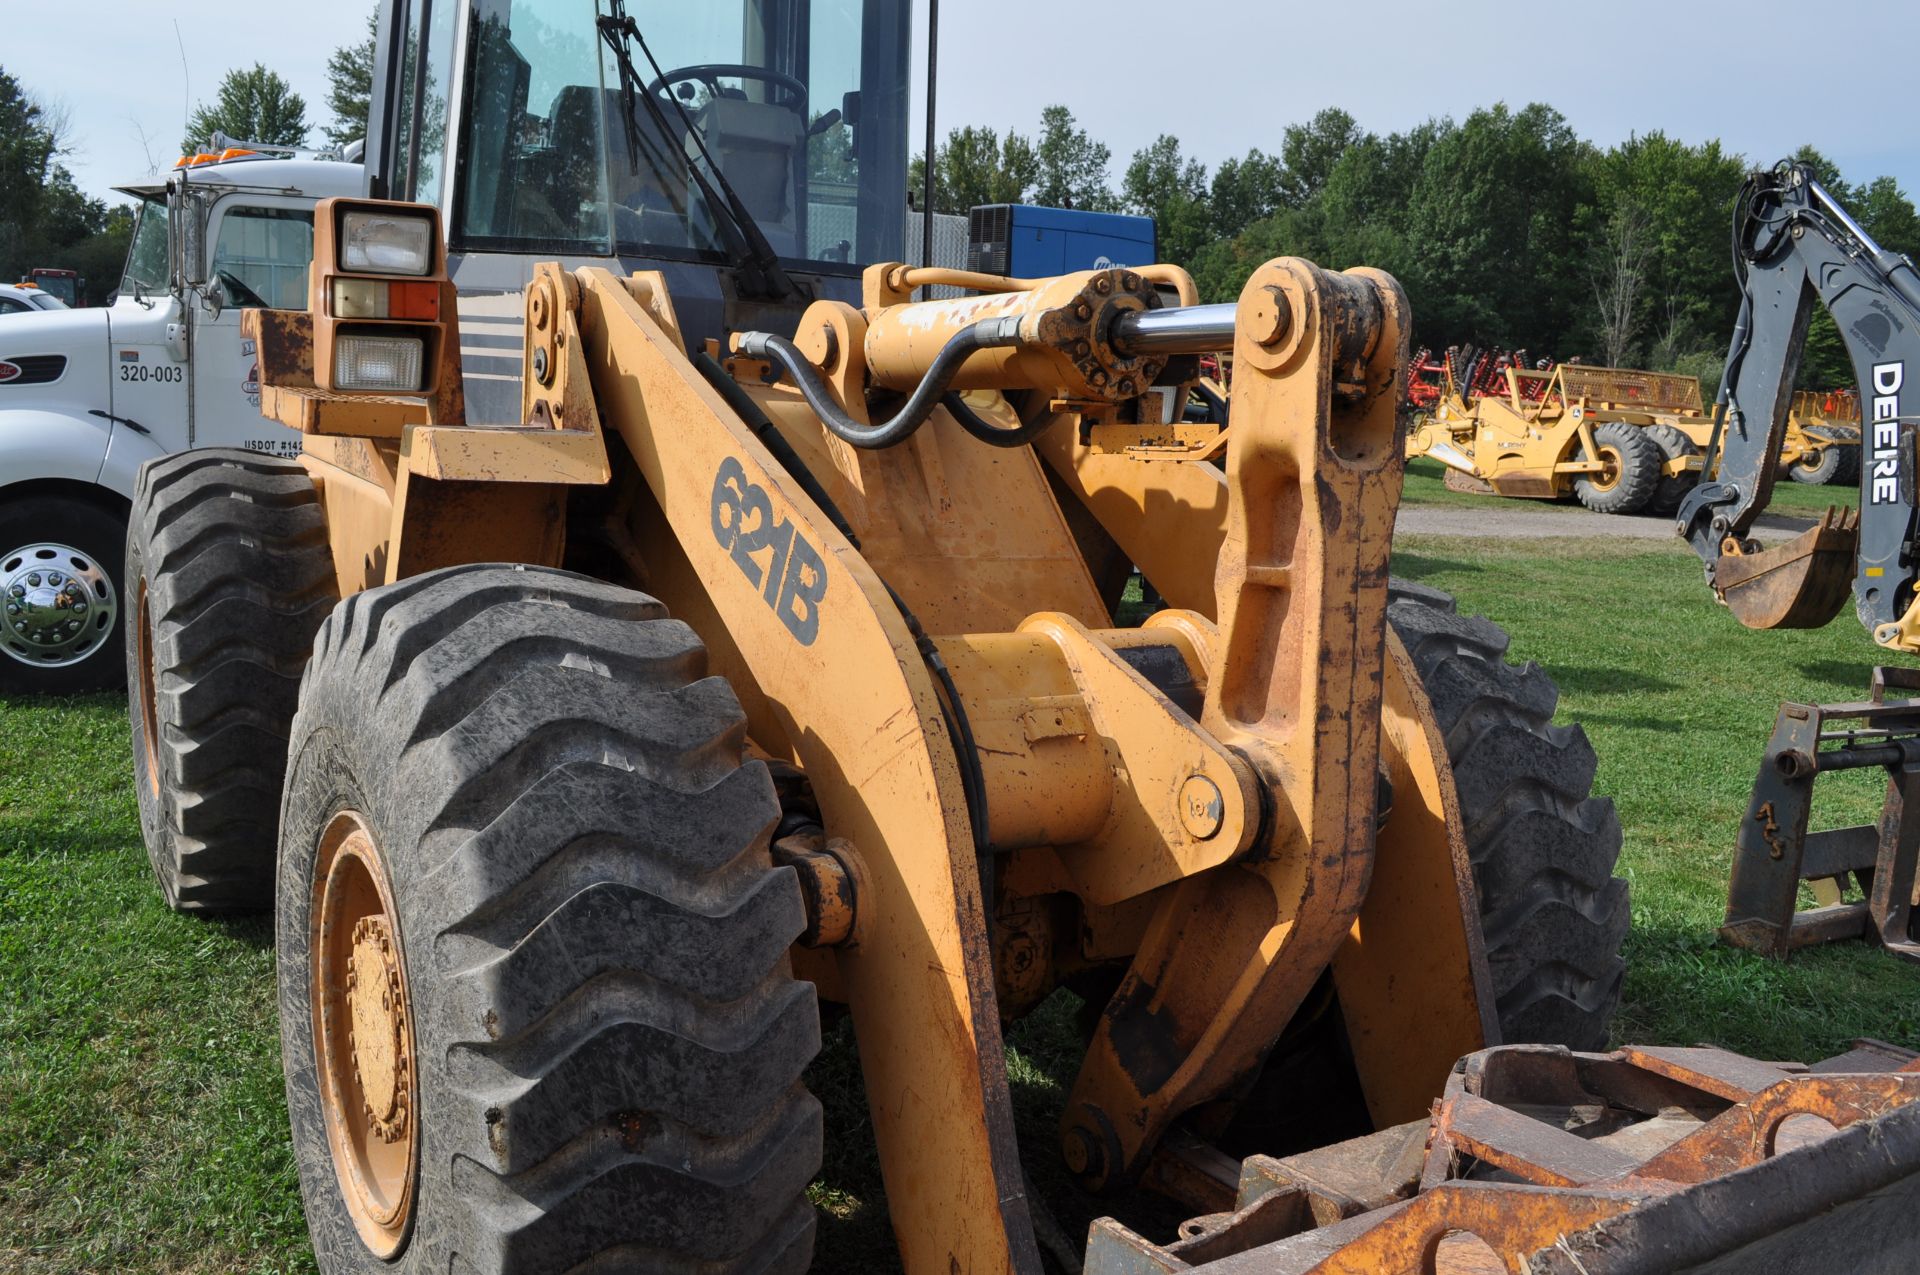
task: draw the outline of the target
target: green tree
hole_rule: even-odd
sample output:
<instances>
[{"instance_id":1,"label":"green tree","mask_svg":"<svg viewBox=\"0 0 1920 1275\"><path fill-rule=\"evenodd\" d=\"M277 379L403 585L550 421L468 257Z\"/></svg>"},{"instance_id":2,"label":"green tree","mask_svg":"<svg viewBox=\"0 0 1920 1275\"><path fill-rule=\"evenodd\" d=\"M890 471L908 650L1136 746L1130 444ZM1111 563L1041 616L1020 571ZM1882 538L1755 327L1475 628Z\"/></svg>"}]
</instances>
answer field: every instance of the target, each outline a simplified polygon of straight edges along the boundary
<instances>
[{"instance_id":1,"label":"green tree","mask_svg":"<svg viewBox=\"0 0 1920 1275\"><path fill-rule=\"evenodd\" d=\"M1284 130L1281 157L1284 167L1284 192L1288 202L1298 207L1315 197L1326 183L1342 155L1366 136L1351 115L1336 106L1320 110L1307 124L1290 125Z\"/></svg>"},{"instance_id":2,"label":"green tree","mask_svg":"<svg viewBox=\"0 0 1920 1275\"><path fill-rule=\"evenodd\" d=\"M1010 130L1003 140L992 128L967 126L951 130L936 154L934 208L939 213L964 214L979 204L1021 203L1039 176L1039 164L1032 142ZM917 199L924 188L924 156L916 156L909 170L909 191Z\"/></svg>"},{"instance_id":3,"label":"green tree","mask_svg":"<svg viewBox=\"0 0 1920 1275\"><path fill-rule=\"evenodd\" d=\"M83 292L89 305L105 304L108 297L119 285L130 244L133 226L134 208L124 204L107 211L96 201L89 201L101 214L98 225L84 236L55 251L50 258L53 264L74 270L81 276Z\"/></svg>"},{"instance_id":4,"label":"green tree","mask_svg":"<svg viewBox=\"0 0 1920 1275\"><path fill-rule=\"evenodd\" d=\"M1280 158L1268 155L1255 148L1243 158L1227 158L1215 171L1206 197L1215 236L1225 238L1236 235L1253 223L1276 212L1286 201L1285 168Z\"/></svg>"},{"instance_id":5,"label":"green tree","mask_svg":"<svg viewBox=\"0 0 1920 1275\"><path fill-rule=\"evenodd\" d=\"M1863 228L1884 248L1920 259L1920 217L1913 203L1891 176L1879 176L1864 186L1856 188L1849 209Z\"/></svg>"},{"instance_id":6,"label":"green tree","mask_svg":"<svg viewBox=\"0 0 1920 1275\"><path fill-rule=\"evenodd\" d=\"M1034 146L1038 169L1032 192L1033 202L1046 206L1110 211L1117 204L1108 185L1107 171L1112 156L1108 146L1093 140L1084 128L1078 126L1070 110L1062 105L1050 105L1043 110L1040 134Z\"/></svg>"},{"instance_id":7,"label":"green tree","mask_svg":"<svg viewBox=\"0 0 1920 1275\"><path fill-rule=\"evenodd\" d=\"M1198 160L1182 157L1179 139L1163 134L1151 145L1135 153L1123 177L1122 190L1127 210L1155 219L1160 259L1184 265L1192 262L1198 251L1211 238L1207 170Z\"/></svg>"},{"instance_id":8,"label":"green tree","mask_svg":"<svg viewBox=\"0 0 1920 1275\"><path fill-rule=\"evenodd\" d=\"M369 117L378 17L378 8L369 15L365 40L336 48L329 58L326 70L329 82L327 105L334 120L322 130L330 142L340 145L365 137Z\"/></svg>"},{"instance_id":9,"label":"green tree","mask_svg":"<svg viewBox=\"0 0 1920 1275\"><path fill-rule=\"evenodd\" d=\"M1591 205L1590 146L1575 135L1562 114L1547 106L1533 103L1516 113L1503 104L1473 112L1460 126L1441 125L1426 153L1409 199L1402 281L1412 296L1422 342L1438 347L1460 340L1561 352L1589 300L1585 242L1575 230L1583 210Z\"/></svg>"},{"instance_id":10,"label":"green tree","mask_svg":"<svg viewBox=\"0 0 1920 1275\"><path fill-rule=\"evenodd\" d=\"M1595 202L1581 220L1582 233L1601 255L1613 241L1606 232L1627 217L1639 222L1645 281L1627 327L1648 336L1654 363L1666 366L1683 353L1723 345L1738 303L1737 285L1730 268L1727 241L1733 201L1747 169L1743 157L1724 151L1716 140L1695 146L1657 132L1634 136L1596 156L1591 168Z\"/></svg>"},{"instance_id":11,"label":"green tree","mask_svg":"<svg viewBox=\"0 0 1920 1275\"><path fill-rule=\"evenodd\" d=\"M38 229L47 198L45 190L57 142L46 122L42 108L30 98L13 76L0 69L0 190L6 193L0 200L0 281L11 281L36 263L26 259Z\"/></svg>"},{"instance_id":12,"label":"green tree","mask_svg":"<svg viewBox=\"0 0 1920 1275\"><path fill-rule=\"evenodd\" d=\"M278 75L257 62L252 68L230 70L221 83L213 103L200 103L191 117L182 149L190 155L206 145L216 130L235 139L290 146L305 145L308 132L305 101Z\"/></svg>"}]
</instances>

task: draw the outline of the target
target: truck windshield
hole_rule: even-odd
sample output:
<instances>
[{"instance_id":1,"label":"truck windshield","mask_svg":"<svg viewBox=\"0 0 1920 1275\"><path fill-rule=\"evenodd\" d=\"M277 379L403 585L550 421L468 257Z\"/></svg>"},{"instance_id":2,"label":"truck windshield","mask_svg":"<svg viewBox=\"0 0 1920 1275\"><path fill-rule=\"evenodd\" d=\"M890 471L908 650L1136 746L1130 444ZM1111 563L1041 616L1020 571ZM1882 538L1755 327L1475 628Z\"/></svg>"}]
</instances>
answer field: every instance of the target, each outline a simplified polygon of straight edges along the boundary
<instances>
[{"instance_id":1,"label":"truck windshield","mask_svg":"<svg viewBox=\"0 0 1920 1275\"><path fill-rule=\"evenodd\" d=\"M78 301L77 277L73 272L41 269L30 271L30 281L47 294L65 303L64 308L71 306Z\"/></svg>"},{"instance_id":2,"label":"truck windshield","mask_svg":"<svg viewBox=\"0 0 1920 1275\"><path fill-rule=\"evenodd\" d=\"M152 295L166 292L169 286L168 251L168 210L165 202L158 199L144 199L140 205L126 267L120 287L121 293L129 295Z\"/></svg>"},{"instance_id":3,"label":"truck windshield","mask_svg":"<svg viewBox=\"0 0 1920 1275\"><path fill-rule=\"evenodd\" d=\"M637 0L628 7L663 73L657 79L636 46L636 67L661 109L665 128L636 100L631 138L623 114L618 66L596 34L594 0L484 0L476 8L455 226L456 245L467 249L702 256L720 249L713 218L689 172L695 131L781 257L811 263L849 263L897 258L906 221L905 179L908 5L899 0L740 0L723 4L687 4L680 0Z\"/></svg>"}]
</instances>

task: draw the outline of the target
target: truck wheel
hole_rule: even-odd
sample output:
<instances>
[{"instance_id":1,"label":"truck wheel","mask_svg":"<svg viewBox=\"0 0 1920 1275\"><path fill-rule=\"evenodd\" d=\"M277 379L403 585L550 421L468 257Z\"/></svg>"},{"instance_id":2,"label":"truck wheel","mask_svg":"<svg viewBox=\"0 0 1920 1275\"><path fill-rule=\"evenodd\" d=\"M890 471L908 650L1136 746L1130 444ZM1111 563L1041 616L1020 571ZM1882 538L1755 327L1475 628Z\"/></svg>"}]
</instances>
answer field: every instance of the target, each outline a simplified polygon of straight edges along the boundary
<instances>
[{"instance_id":1,"label":"truck wheel","mask_svg":"<svg viewBox=\"0 0 1920 1275\"><path fill-rule=\"evenodd\" d=\"M769 836L781 813L767 767L744 759L745 717L724 679L707 675L701 642L648 596L559 570L483 565L440 570L348 598L322 626L294 724L280 847L276 925L283 1057L297 1167L316 1258L322 1272L805 1271L811 1258L815 1220L805 1192L822 1159L822 1112L800 1077L821 1043L814 987L791 976L787 949L806 924L796 877L770 863Z\"/></svg>"},{"instance_id":2,"label":"truck wheel","mask_svg":"<svg viewBox=\"0 0 1920 1275\"><path fill-rule=\"evenodd\" d=\"M1663 472L1646 507L1648 513L1668 517L1676 512L1682 500L1701 478L1699 472L1691 470L1675 475L1667 475ZM1645 428L1646 434L1660 450L1662 464L1680 459L1699 456L1700 450L1685 433L1673 425L1657 424Z\"/></svg>"},{"instance_id":3,"label":"truck wheel","mask_svg":"<svg viewBox=\"0 0 1920 1275\"><path fill-rule=\"evenodd\" d=\"M1662 451L1641 427L1620 421L1602 423L1593 431L1599 459L1607 466L1600 474L1580 475L1574 483L1576 497L1582 505L1596 512L1612 514L1631 514L1644 508L1653 497L1661 481Z\"/></svg>"},{"instance_id":4,"label":"truck wheel","mask_svg":"<svg viewBox=\"0 0 1920 1275\"><path fill-rule=\"evenodd\" d=\"M0 694L67 694L116 688L124 677L119 616L123 595L124 518L101 505L74 497L45 494L10 500L0 507Z\"/></svg>"},{"instance_id":5,"label":"truck wheel","mask_svg":"<svg viewBox=\"0 0 1920 1275\"><path fill-rule=\"evenodd\" d=\"M211 914L266 910L273 902L273 852L286 764L287 736L315 632L336 601L336 583L322 508L308 473L296 462L238 449L202 449L156 459L140 470L126 546L128 600L124 646L136 790L143 838L166 901L176 910Z\"/></svg>"},{"instance_id":6,"label":"truck wheel","mask_svg":"<svg viewBox=\"0 0 1920 1275\"><path fill-rule=\"evenodd\" d=\"M1823 484L1853 486L1858 484L1860 472L1860 447L1854 444L1827 444L1787 468L1794 481L1815 485Z\"/></svg>"},{"instance_id":7,"label":"truck wheel","mask_svg":"<svg viewBox=\"0 0 1920 1275\"><path fill-rule=\"evenodd\" d=\"M1440 590L1393 580L1387 619L1413 657L1446 744L1460 802L1503 1039L1509 1043L1553 1043L1584 1050L1604 1048L1626 970L1621 951L1630 923L1627 882L1613 876L1623 836L1610 799L1591 796L1597 759L1581 727L1552 725L1559 690L1538 664L1512 665L1503 660L1509 638L1486 618L1459 616L1452 598Z\"/></svg>"}]
</instances>

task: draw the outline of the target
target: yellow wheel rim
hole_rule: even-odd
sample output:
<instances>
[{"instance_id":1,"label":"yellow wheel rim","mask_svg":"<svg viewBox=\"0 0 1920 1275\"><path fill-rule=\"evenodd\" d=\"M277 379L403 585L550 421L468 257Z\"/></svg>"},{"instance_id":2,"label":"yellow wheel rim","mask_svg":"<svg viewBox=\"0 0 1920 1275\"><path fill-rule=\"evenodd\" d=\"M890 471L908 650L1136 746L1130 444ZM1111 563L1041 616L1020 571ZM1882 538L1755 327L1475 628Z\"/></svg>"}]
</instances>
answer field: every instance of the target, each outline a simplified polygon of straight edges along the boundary
<instances>
[{"instance_id":1,"label":"yellow wheel rim","mask_svg":"<svg viewBox=\"0 0 1920 1275\"><path fill-rule=\"evenodd\" d=\"M404 1245L412 1213L418 1165L418 1082L410 998L387 870L370 829L358 812L341 811L323 833L316 869L309 952L315 1057L330 1152L344 1201L363 1242L379 1258L391 1257Z\"/></svg>"}]
</instances>

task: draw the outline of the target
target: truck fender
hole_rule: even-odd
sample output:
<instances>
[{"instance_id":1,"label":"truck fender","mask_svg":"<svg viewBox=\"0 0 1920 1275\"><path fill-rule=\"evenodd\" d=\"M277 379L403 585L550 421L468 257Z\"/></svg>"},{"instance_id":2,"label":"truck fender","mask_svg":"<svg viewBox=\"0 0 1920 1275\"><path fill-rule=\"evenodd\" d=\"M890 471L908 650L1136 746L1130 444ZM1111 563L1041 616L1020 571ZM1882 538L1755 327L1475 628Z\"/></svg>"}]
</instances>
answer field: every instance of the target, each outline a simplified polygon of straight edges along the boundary
<instances>
[{"instance_id":1,"label":"truck fender","mask_svg":"<svg viewBox=\"0 0 1920 1275\"><path fill-rule=\"evenodd\" d=\"M41 479L56 479L88 484L107 483L103 473L112 433L127 433L101 418L28 408L0 411L0 488ZM123 483L106 484L130 499L134 485L130 468Z\"/></svg>"},{"instance_id":2,"label":"truck fender","mask_svg":"<svg viewBox=\"0 0 1920 1275\"><path fill-rule=\"evenodd\" d=\"M131 501L140 467L147 461L169 454L168 450L148 435L138 433L123 424L116 423L112 428L111 437L99 471L98 484L121 494Z\"/></svg>"}]
</instances>

